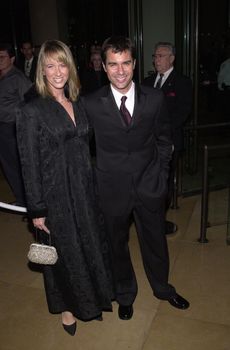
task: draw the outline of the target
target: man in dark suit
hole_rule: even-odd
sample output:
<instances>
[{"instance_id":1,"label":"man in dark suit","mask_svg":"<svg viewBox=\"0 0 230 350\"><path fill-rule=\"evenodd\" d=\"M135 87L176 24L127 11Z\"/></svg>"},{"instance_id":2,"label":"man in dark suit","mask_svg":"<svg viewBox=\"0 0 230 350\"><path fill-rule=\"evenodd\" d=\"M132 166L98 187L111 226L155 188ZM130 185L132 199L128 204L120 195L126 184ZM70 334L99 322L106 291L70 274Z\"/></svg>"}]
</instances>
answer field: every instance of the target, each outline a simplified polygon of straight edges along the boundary
<instances>
[{"instance_id":1,"label":"man in dark suit","mask_svg":"<svg viewBox=\"0 0 230 350\"><path fill-rule=\"evenodd\" d=\"M191 79L176 72L174 68L175 52L175 48L171 43L165 42L160 42L155 45L153 57L153 62L156 72L151 76L146 78L143 83L144 85L161 89L166 97L166 101L170 116L172 128L172 137L174 150L170 164L170 171L168 185L168 193L166 201L166 210L169 208L172 200L174 183L174 178L178 163L179 158L183 151L183 127L190 114L192 106L192 84ZM177 228L176 224L166 220L165 225L165 233L170 234L176 232Z\"/></svg>"},{"instance_id":2,"label":"man in dark suit","mask_svg":"<svg viewBox=\"0 0 230 350\"><path fill-rule=\"evenodd\" d=\"M15 197L15 205L25 206L25 198L24 189L21 172L21 167L19 159L16 136L16 110L24 100L24 95L31 86L32 83L25 76L21 71L14 66L15 54L13 46L7 43L0 43L0 69L1 73L0 80L0 164Z\"/></svg>"},{"instance_id":3,"label":"man in dark suit","mask_svg":"<svg viewBox=\"0 0 230 350\"><path fill-rule=\"evenodd\" d=\"M118 313L120 318L124 320L131 319L133 312L133 305L137 292L137 283L130 256L128 244L131 218L134 218L137 230L143 262L146 274L155 296L160 299L166 300L175 307L185 309L189 307L189 303L176 292L175 288L168 283L169 261L167 244L164 232L164 210L165 196L167 192L168 165L171 158L172 146L170 137L171 131L169 119L166 106L162 92L148 87L139 86L133 82L133 76L135 65L135 50L129 38L122 37L111 37L106 40L102 47L103 66L107 74L110 84L82 98L83 105L95 134L97 159L96 172L99 193L106 224L111 244L113 268L116 292L116 300L119 305Z\"/></svg>"},{"instance_id":4,"label":"man in dark suit","mask_svg":"<svg viewBox=\"0 0 230 350\"><path fill-rule=\"evenodd\" d=\"M17 65L20 70L33 82L35 81L36 73L37 62L37 58L34 54L34 48L31 42L29 41L27 41L22 43L21 48L22 57L19 61Z\"/></svg>"}]
</instances>

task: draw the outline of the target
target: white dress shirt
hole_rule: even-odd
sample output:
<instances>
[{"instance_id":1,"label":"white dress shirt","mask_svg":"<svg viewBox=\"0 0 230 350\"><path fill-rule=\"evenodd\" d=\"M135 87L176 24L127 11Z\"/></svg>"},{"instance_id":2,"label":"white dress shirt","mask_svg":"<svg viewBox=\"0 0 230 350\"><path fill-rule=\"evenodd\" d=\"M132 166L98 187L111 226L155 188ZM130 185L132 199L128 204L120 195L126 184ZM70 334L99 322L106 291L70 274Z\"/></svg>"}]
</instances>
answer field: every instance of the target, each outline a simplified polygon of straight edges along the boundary
<instances>
[{"instance_id":1,"label":"white dress shirt","mask_svg":"<svg viewBox=\"0 0 230 350\"><path fill-rule=\"evenodd\" d=\"M121 101L122 96L126 96L127 98L125 104L125 105L129 112L132 118L134 108L135 92L135 85L133 81L132 84L129 90L126 94L123 94L119 92L111 85L111 89L117 105L118 107L118 109L120 109Z\"/></svg>"},{"instance_id":2,"label":"white dress shirt","mask_svg":"<svg viewBox=\"0 0 230 350\"><path fill-rule=\"evenodd\" d=\"M169 75L172 71L174 68L175 67L171 67L169 70L163 73L164 74L162 78L162 79L161 88L162 86L165 82L167 79ZM154 83L154 87L156 87L157 82L160 78L160 73L158 73Z\"/></svg>"},{"instance_id":3,"label":"white dress shirt","mask_svg":"<svg viewBox=\"0 0 230 350\"><path fill-rule=\"evenodd\" d=\"M24 68L25 74L28 78L29 77L32 64L33 58L33 57L29 60L25 60L25 66Z\"/></svg>"}]
</instances>

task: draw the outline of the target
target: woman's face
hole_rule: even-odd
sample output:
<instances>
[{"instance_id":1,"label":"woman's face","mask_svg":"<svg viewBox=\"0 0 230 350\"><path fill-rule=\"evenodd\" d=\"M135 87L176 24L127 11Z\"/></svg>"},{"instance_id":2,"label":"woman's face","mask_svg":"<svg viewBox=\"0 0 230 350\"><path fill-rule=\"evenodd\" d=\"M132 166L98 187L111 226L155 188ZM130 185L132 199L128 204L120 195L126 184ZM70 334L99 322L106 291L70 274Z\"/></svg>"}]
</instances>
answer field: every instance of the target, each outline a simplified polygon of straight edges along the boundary
<instances>
[{"instance_id":1,"label":"woman's face","mask_svg":"<svg viewBox=\"0 0 230 350\"><path fill-rule=\"evenodd\" d=\"M52 93L53 92L57 92L57 90L63 89L69 77L69 69L65 63L59 61L53 57L48 57L45 61L44 67L43 70L43 74L45 75L48 86Z\"/></svg>"},{"instance_id":2,"label":"woman's face","mask_svg":"<svg viewBox=\"0 0 230 350\"><path fill-rule=\"evenodd\" d=\"M91 55L91 59L92 65L95 71L97 71L101 70L102 66L102 62L101 55L99 53L95 53Z\"/></svg>"}]
</instances>

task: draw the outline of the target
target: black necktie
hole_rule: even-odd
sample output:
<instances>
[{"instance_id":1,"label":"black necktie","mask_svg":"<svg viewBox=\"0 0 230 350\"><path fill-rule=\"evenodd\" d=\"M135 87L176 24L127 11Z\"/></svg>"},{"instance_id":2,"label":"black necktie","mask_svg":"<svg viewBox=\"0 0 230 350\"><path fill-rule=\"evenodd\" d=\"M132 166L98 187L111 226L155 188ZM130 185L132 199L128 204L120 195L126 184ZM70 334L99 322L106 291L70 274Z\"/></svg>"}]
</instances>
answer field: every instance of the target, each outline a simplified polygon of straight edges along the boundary
<instances>
[{"instance_id":1,"label":"black necktie","mask_svg":"<svg viewBox=\"0 0 230 350\"><path fill-rule=\"evenodd\" d=\"M30 71L30 62L28 61L26 61L25 74L28 78Z\"/></svg>"},{"instance_id":2,"label":"black necktie","mask_svg":"<svg viewBox=\"0 0 230 350\"><path fill-rule=\"evenodd\" d=\"M122 96L121 100L120 111L124 120L127 126L128 125L129 125L131 121L131 119L132 119L130 114L128 110L125 105L125 102L127 98L126 96Z\"/></svg>"},{"instance_id":3,"label":"black necktie","mask_svg":"<svg viewBox=\"0 0 230 350\"><path fill-rule=\"evenodd\" d=\"M159 89L161 88L162 81L164 74L162 73L161 72L160 77L157 82L155 87Z\"/></svg>"}]
</instances>

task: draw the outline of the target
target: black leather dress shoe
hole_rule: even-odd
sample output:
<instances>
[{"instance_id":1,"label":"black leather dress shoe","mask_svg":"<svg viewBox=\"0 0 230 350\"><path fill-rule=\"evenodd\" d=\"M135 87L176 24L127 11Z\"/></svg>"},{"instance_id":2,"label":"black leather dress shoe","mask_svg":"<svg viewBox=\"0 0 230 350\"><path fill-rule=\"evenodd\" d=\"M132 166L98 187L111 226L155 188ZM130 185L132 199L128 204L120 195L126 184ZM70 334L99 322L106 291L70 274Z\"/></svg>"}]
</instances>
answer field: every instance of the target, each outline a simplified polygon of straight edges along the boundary
<instances>
[{"instance_id":1,"label":"black leather dress shoe","mask_svg":"<svg viewBox=\"0 0 230 350\"><path fill-rule=\"evenodd\" d=\"M124 320L128 320L132 318L133 314L133 306L131 305L127 306L121 305L119 305L118 314L120 319Z\"/></svg>"},{"instance_id":2,"label":"black leather dress shoe","mask_svg":"<svg viewBox=\"0 0 230 350\"><path fill-rule=\"evenodd\" d=\"M169 299L168 300L169 303L176 308L180 309L184 309L184 310L188 308L189 308L190 305L188 301L181 296L177 294L175 296Z\"/></svg>"},{"instance_id":3,"label":"black leather dress shoe","mask_svg":"<svg viewBox=\"0 0 230 350\"><path fill-rule=\"evenodd\" d=\"M176 224L172 222L168 221L165 221L165 234L168 235L172 234L176 232L178 228Z\"/></svg>"}]
</instances>

